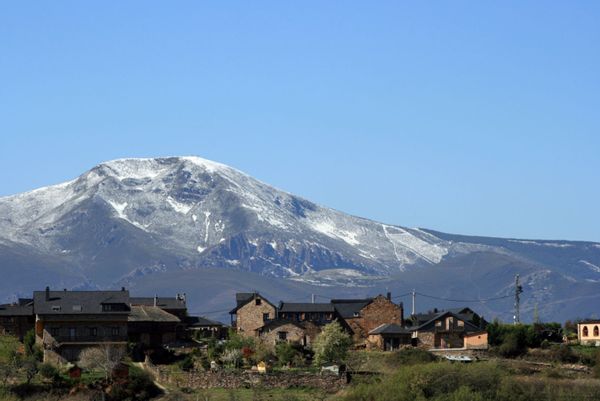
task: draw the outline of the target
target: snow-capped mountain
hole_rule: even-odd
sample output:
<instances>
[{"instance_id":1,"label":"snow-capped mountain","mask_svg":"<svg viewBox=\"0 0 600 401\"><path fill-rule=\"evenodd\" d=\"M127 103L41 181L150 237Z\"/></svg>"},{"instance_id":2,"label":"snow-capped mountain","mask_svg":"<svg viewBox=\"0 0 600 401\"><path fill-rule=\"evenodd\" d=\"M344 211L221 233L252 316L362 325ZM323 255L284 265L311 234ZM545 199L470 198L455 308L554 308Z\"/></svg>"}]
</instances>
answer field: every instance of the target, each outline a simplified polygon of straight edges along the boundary
<instances>
[{"instance_id":1,"label":"snow-capped mountain","mask_svg":"<svg viewBox=\"0 0 600 401\"><path fill-rule=\"evenodd\" d=\"M445 277L457 260L470 265L479 257L480 271L485 271L490 257L503 258L510 267L494 293L509 293L514 268L531 277L541 291L548 282L565 281L592 285L597 291L600 280L600 244L559 241L529 241L455 236L422 229L414 229L376 222L348 215L276 189L230 167L196 157L173 157L150 159L121 159L100 164L72 181L0 199L0 261L3 270L14 277L23 276L0 285L0 297L48 284L85 288L107 287L122 284L134 286L150 277L216 268L257 273L263 276L329 286L356 285L371 280L408 276L408 271L419 271L422 276L428 276L434 267L445 269L438 277Z\"/></svg>"}]
</instances>

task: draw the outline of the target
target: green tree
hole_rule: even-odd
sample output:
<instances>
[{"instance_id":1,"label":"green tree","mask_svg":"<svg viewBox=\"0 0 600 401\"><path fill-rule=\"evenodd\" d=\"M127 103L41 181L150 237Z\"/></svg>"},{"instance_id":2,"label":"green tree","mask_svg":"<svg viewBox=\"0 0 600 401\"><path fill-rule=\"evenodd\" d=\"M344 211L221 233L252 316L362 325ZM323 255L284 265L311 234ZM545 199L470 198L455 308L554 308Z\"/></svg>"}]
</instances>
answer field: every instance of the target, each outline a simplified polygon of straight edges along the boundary
<instances>
[{"instance_id":1,"label":"green tree","mask_svg":"<svg viewBox=\"0 0 600 401\"><path fill-rule=\"evenodd\" d=\"M344 361L346 357L348 349L352 345L352 341L350 337L342 328L338 322L333 322L324 326L324 327L321 333L316 338L312 346L314 353L314 358L313 362L315 366L321 366L327 363L340 363Z\"/></svg>"}]
</instances>

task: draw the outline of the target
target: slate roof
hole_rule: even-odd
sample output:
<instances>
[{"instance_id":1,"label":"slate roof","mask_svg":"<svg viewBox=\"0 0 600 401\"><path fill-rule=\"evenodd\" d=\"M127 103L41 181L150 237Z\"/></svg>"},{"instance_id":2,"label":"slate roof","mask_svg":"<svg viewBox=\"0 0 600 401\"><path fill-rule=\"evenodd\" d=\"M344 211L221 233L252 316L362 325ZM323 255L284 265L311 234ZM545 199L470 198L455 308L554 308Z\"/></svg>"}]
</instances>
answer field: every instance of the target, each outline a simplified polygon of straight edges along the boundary
<instances>
[{"instance_id":1,"label":"slate roof","mask_svg":"<svg viewBox=\"0 0 600 401\"><path fill-rule=\"evenodd\" d=\"M245 305L256 297L260 297L259 298L272 306L276 309L278 308L270 302L263 296L256 292L254 293L236 293L236 307L229 312L229 314L236 314L238 309L239 309Z\"/></svg>"},{"instance_id":2,"label":"slate roof","mask_svg":"<svg viewBox=\"0 0 600 401\"><path fill-rule=\"evenodd\" d=\"M40 314L56 315L67 314L129 314L129 291L125 290L119 291L49 291L49 300L46 302L46 291L34 291L34 314ZM103 304L117 304L122 306L126 310L120 311L103 311Z\"/></svg>"},{"instance_id":3,"label":"slate roof","mask_svg":"<svg viewBox=\"0 0 600 401\"><path fill-rule=\"evenodd\" d=\"M373 298L368 298L364 299L332 299L331 302L339 315L343 318L350 318L355 317L355 313L359 313L362 309L373 301Z\"/></svg>"},{"instance_id":4,"label":"slate roof","mask_svg":"<svg viewBox=\"0 0 600 401\"><path fill-rule=\"evenodd\" d=\"M173 297L157 297L157 302L156 306L164 309L179 310L177 309L183 310L187 309L186 303L184 300ZM154 306L154 297L130 297L130 304L133 305Z\"/></svg>"},{"instance_id":5,"label":"slate roof","mask_svg":"<svg viewBox=\"0 0 600 401\"><path fill-rule=\"evenodd\" d=\"M335 312L335 308L333 304L329 303L298 303L282 302L279 307L279 311L285 313L300 313L304 312L309 313L316 313L320 312L323 313L330 313Z\"/></svg>"},{"instance_id":6,"label":"slate roof","mask_svg":"<svg viewBox=\"0 0 600 401\"><path fill-rule=\"evenodd\" d=\"M273 319L266 323L265 325L258 329L261 332L268 330L272 330L278 327L288 324L290 324L302 329L305 329L303 325L301 323L292 321L285 319Z\"/></svg>"},{"instance_id":7,"label":"slate roof","mask_svg":"<svg viewBox=\"0 0 600 401\"><path fill-rule=\"evenodd\" d=\"M18 304L4 304L0 305L0 316L33 316L33 305L31 301L30 303L22 305Z\"/></svg>"},{"instance_id":8,"label":"slate roof","mask_svg":"<svg viewBox=\"0 0 600 401\"><path fill-rule=\"evenodd\" d=\"M194 316L188 316L185 321L189 327L204 327L225 326L220 322L211 320L204 317Z\"/></svg>"},{"instance_id":9,"label":"slate roof","mask_svg":"<svg viewBox=\"0 0 600 401\"><path fill-rule=\"evenodd\" d=\"M464 315L459 315L454 313L450 311L443 311L438 313L432 318L428 321L416 327L412 327L411 330L416 331L426 331L433 323L435 321L443 317L450 316L460 320L464 321L465 325L465 332L481 331L481 329L470 322L468 318Z\"/></svg>"},{"instance_id":10,"label":"slate roof","mask_svg":"<svg viewBox=\"0 0 600 401\"><path fill-rule=\"evenodd\" d=\"M403 327L397 324L382 324L369 332L369 334L411 334L412 330Z\"/></svg>"},{"instance_id":11,"label":"slate roof","mask_svg":"<svg viewBox=\"0 0 600 401\"><path fill-rule=\"evenodd\" d=\"M172 323L176 323L181 322L179 318L165 311L159 307L150 306L142 305L131 305L131 312L128 317L128 322L149 322Z\"/></svg>"}]
</instances>

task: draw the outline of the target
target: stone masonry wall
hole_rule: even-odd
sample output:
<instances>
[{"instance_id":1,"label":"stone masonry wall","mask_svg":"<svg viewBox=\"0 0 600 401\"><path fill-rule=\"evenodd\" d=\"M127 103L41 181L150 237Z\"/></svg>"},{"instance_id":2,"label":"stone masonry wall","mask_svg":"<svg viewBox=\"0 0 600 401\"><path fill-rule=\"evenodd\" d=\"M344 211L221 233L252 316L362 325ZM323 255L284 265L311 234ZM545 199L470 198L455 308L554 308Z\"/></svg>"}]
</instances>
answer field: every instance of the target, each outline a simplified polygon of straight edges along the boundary
<instances>
[{"instance_id":1,"label":"stone masonry wall","mask_svg":"<svg viewBox=\"0 0 600 401\"><path fill-rule=\"evenodd\" d=\"M331 393L339 391L347 385L346 375L339 376L331 373L323 374L291 372L276 372L263 374L249 371L224 371L188 372L175 375L169 374L166 369L145 363L146 367L160 383L181 387L185 387L197 389L218 388L232 389L241 388L294 388L298 387L317 388Z\"/></svg>"},{"instance_id":2,"label":"stone masonry wall","mask_svg":"<svg viewBox=\"0 0 600 401\"><path fill-rule=\"evenodd\" d=\"M249 302L237 311L237 328L240 333L247 336L256 336L256 330L262 327L265 323L263 318L263 314L269 314L269 319L274 319L276 316L275 306L271 305L264 299L258 296L261 300L261 304L257 306L254 299Z\"/></svg>"},{"instance_id":3,"label":"stone masonry wall","mask_svg":"<svg viewBox=\"0 0 600 401\"><path fill-rule=\"evenodd\" d=\"M355 340L367 340L368 332L383 324L389 323L402 324L403 314L402 308L398 305L392 302L385 297L380 295L374 299L371 303L363 308L360 312L360 316L356 318L347 319L347 323L353 329Z\"/></svg>"}]
</instances>

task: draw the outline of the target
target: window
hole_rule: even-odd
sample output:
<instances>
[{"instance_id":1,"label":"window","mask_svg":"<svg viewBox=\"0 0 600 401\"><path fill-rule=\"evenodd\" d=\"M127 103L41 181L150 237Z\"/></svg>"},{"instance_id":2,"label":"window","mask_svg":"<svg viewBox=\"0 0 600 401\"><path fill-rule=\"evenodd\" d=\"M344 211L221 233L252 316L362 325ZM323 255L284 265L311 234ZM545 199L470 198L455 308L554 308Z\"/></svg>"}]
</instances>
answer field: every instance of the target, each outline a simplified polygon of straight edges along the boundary
<instances>
[{"instance_id":1,"label":"window","mask_svg":"<svg viewBox=\"0 0 600 401\"><path fill-rule=\"evenodd\" d=\"M355 317L359 317L359 312L354 312L353 315Z\"/></svg>"},{"instance_id":2,"label":"window","mask_svg":"<svg viewBox=\"0 0 600 401\"><path fill-rule=\"evenodd\" d=\"M58 337L59 333L59 328L55 327L51 327L53 328L50 328L50 333L52 337Z\"/></svg>"},{"instance_id":3,"label":"window","mask_svg":"<svg viewBox=\"0 0 600 401\"><path fill-rule=\"evenodd\" d=\"M68 330L69 334L69 338L72 339L74 339L76 336L76 329L74 328L69 328Z\"/></svg>"},{"instance_id":4,"label":"window","mask_svg":"<svg viewBox=\"0 0 600 401\"><path fill-rule=\"evenodd\" d=\"M283 331L279 331L281 332L278 332L278 339L282 341L286 341L287 339L287 332Z\"/></svg>"},{"instance_id":5,"label":"window","mask_svg":"<svg viewBox=\"0 0 600 401\"><path fill-rule=\"evenodd\" d=\"M269 313L263 313L263 322L265 322L269 320Z\"/></svg>"},{"instance_id":6,"label":"window","mask_svg":"<svg viewBox=\"0 0 600 401\"><path fill-rule=\"evenodd\" d=\"M598 337L600 334L599 335L599 330L598 326L594 326L593 333L594 337Z\"/></svg>"},{"instance_id":7,"label":"window","mask_svg":"<svg viewBox=\"0 0 600 401\"><path fill-rule=\"evenodd\" d=\"M255 305L259 306L260 305L262 304L262 300L260 298L256 298L255 301Z\"/></svg>"},{"instance_id":8,"label":"window","mask_svg":"<svg viewBox=\"0 0 600 401\"><path fill-rule=\"evenodd\" d=\"M53 305L51 308L52 311L55 312L61 311L61 306L57 305Z\"/></svg>"},{"instance_id":9,"label":"window","mask_svg":"<svg viewBox=\"0 0 600 401\"><path fill-rule=\"evenodd\" d=\"M118 336L120 331L118 327L112 327L111 330L111 335L114 336Z\"/></svg>"},{"instance_id":10,"label":"window","mask_svg":"<svg viewBox=\"0 0 600 401\"><path fill-rule=\"evenodd\" d=\"M585 326L584 325L583 330L582 336L584 337L588 337L589 334L587 326Z\"/></svg>"},{"instance_id":11,"label":"window","mask_svg":"<svg viewBox=\"0 0 600 401\"><path fill-rule=\"evenodd\" d=\"M96 337L97 335L97 328L93 327L89 329L89 333L91 337Z\"/></svg>"},{"instance_id":12,"label":"window","mask_svg":"<svg viewBox=\"0 0 600 401\"><path fill-rule=\"evenodd\" d=\"M81 312L82 310L82 306L80 305L73 305L72 308L73 311L76 312Z\"/></svg>"}]
</instances>

